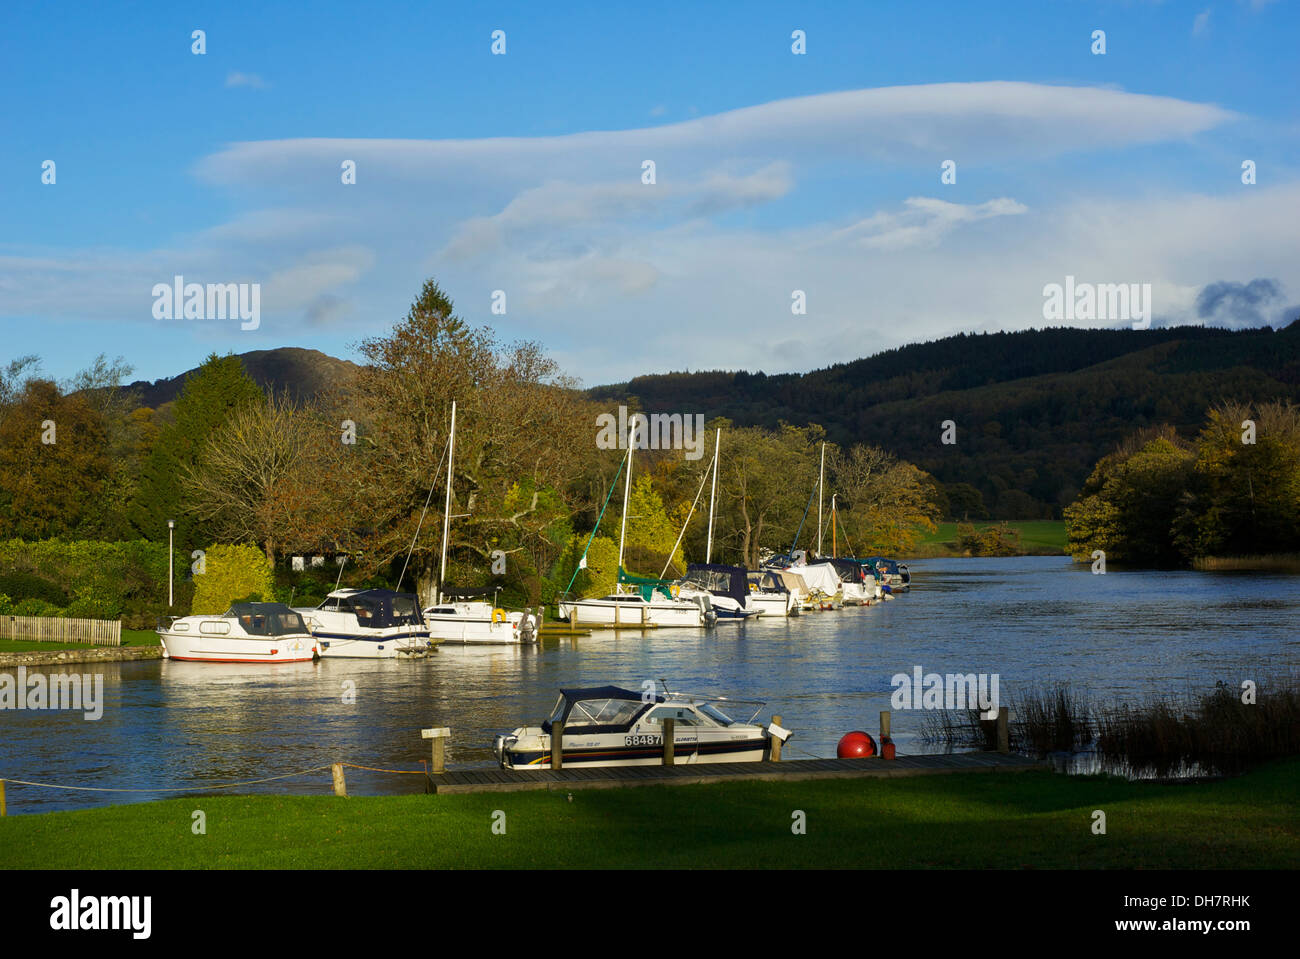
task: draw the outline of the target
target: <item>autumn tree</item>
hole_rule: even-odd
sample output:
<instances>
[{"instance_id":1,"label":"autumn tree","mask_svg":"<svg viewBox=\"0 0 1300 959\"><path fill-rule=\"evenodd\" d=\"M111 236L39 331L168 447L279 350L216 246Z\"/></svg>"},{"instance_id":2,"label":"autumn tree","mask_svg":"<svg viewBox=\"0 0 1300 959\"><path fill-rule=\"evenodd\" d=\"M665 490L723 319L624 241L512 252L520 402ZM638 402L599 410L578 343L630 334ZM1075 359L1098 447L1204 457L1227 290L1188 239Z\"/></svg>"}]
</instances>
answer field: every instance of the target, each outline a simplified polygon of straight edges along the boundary
<instances>
[{"instance_id":1,"label":"autumn tree","mask_svg":"<svg viewBox=\"0 0 1300 959\"><path fill-rule=\"evenodd\" d=\"M8 403L0 427L0 536L34 539L80 535L94 522L103 481L110 467L104 418L80 395L65 395L53 381L29 378Z\"/></svg>"},{"instance_id":2,"label":"autumn tree","mask_svg":"<svg viewBox=\"0 0 1300 959\"><path fill-rule=\"evenodd\" d=\"M730 531L727 540L743 565L757 569L762 548L788 549L787 538L793 536L818 475L819 447L824 434L819 426L799 428L783 423L779 429L743 428L727 431L719 473L718 495L726 510L723 528Z\"/></svg>"},{"instance_id":3,"label":"autumn tree","mask_svg":"<svg viewBox=\"0 0 1300 959\"><path fill-rule=\"evenodd\" d=\"M594 415L538 345L522 342L502 351L488 328L472 328L455 315L452 300L430 279L402 321L388 335L365 340L359 347L367 362L346 389L339 408L357 423L358 455L352 473L357 502L364 503L369 563L376 568L389 564L415 544L411 560L420 594L431 597L436 581L444 498L428 494L435 483L441 495L452 401L457 403L454 469L450 555L462 568L487 569L493 551L555 550L556 495L563 495L595 455ZM423 528L419 524L429 502Z\"/></svg>"},{"instance_id":4,"label":"autumn tree","mask_svg":"<svg viewBox=\"0 0 1300 959\"><path fill-rule=\"evenodd\" d=\"M330 453L342 443L313 407L294 405L287 393L236 407L203 446L194 462L181 465L184 502L189 514L205 524L219 541L235 544L253 542L261 547L270 563L287 550L310 550L329 540L334 530L348 522L348 514L336 512L338 503L329 503L320 495L321 479L330 475Z\"/></svg>"},{"instance_id":5,"label":"autumn tree","mask_svg":"<svg viewBox=\"0 0 1300 959\"><path fill-rule=\"evenodd\" d=\"M828 446L827 467L836 496L844 500L843 514L859 537L857 552L861 555L908 552L923 534L937 529L935 522L939 515L933 491L924 472L880 448L858 444L845 451Z\"/></svg>"}]
</instances>

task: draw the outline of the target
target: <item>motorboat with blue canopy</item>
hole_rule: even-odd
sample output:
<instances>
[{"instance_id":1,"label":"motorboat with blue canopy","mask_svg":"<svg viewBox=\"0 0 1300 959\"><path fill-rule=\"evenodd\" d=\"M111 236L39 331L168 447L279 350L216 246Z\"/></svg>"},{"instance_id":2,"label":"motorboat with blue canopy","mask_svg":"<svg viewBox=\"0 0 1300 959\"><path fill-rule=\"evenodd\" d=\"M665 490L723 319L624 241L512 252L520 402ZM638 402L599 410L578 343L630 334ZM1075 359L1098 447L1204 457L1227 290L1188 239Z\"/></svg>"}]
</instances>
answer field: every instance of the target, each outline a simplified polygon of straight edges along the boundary
<instances>
[{"instance_id":1,"label":"motorboat with blue canopy","mask_svg":"<svg viewBox=\"0 0 1300 959\"><path fill-rule=\"evenodd\" d=\"M688 564L686 575L677 583L678 595L684 598L691 598L702 595L708 597L721 622L726 620L739 621L759 614L760 610L749 605L748 571L745 567L708 563Z\"/></svg>"},{"instance_id":2,"label":"motorboat with blue canopy","mask_svg":"<svg viewBox=\"0 0 1300 959\"><path fill-rule=\"evenodd\" d=\"M431 648L429 631L415 595L384 589L341 589L331 592L318 607L298 610L317 639L321 656L331 658L394 658L404 655L424 655Z\"/></svg>"},{"instance_id":3,"label":"motorboat with blue canopy","mask_svg":"<svg viewBox=\"0 0 1300 959\"><path fill-rule=\"evenodd\" d=\"M656 688L639 692L613 685L596 687L562 689L550 716L538 726L523 727L495 738L493 750L503 769L548 768L553 762L552 743L558 729L563 742L563 765L590 767L660 764L663 759L664 719L674 720L673 744L677 763L757 762L765 757L772 734L786 739L788 731L774 727L765 727L754 722L765 703L692 695Z\"/></svg>"}]
</instances>

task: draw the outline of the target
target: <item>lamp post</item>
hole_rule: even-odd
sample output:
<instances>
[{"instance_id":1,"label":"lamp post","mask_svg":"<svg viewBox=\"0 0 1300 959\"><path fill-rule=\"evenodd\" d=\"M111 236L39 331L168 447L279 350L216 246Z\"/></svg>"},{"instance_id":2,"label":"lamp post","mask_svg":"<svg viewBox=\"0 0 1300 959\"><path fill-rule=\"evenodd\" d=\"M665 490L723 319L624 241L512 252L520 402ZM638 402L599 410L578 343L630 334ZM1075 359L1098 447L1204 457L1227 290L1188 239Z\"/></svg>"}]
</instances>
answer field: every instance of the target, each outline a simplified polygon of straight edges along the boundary
<instances>
[{"instance_id":1,"label":"lamp post","mask_svg":"<svg viewBox=\"0 0 1300 959\"><path fill-rule=\"evenodd\" d=\"M173 545L175 521L170 519L167 522L169 533L169 609L173 607L174 599L173 583L174 573Z\"/></svg>"}]
</instances>

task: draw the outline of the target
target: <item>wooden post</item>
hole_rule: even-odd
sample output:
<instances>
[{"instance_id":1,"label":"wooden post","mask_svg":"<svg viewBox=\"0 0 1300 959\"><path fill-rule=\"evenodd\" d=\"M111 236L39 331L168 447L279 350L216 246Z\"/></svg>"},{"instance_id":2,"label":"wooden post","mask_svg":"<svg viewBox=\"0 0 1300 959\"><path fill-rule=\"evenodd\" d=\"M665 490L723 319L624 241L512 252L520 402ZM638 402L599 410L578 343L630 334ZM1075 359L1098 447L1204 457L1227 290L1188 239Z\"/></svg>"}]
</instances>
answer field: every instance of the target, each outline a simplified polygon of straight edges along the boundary
<instances>
[{"instance_id":1,"label":"wooden post","mask_svg":"<svg viewBox=\"0 0 1300 959\"><path fill-rule=\"evenodd\" d=\"M445 744L450 735L450 730L447 726L437 728L423 729L421 733L423 738L432 740L431 748L432 752L430 774L441 774L445 772Z\"/></svg>"},{"instance_id":2,"label":"wooden post","mask_svg":"<svg viewBox=\"0 0 1300 959\"><path fill-rule=\"evenodd\" d=\"M774 737L770 737L770 761L779 762L781 757L782 741L778 738ZM782 716L778 715L772 715L772 724L780 726L782 722Z\"/></svg>"},{"instance_id":3,"label":"wooden post","mask_svg":"<svg viewBox=\"0 0 1300 959\"><path fill-rule=\"evenodd\" d=\"M340 762L332 765L333 788L335 796L346 798L347 794L343 766Z\"/></svg>"},{"instance_id":4,"label":"wooden post","mask_svg":"<svg viewBox=\"0 0 1300 959\"><path fill-rule=\"evenodd\" d=\"M675 719L671 718L665 718L662 723L663 731L663 765L672 767L675 763Z\"/></svg>"},{"instance_id":5,"label":"wooden post","mask_svg":"<svg viewBox=\"0 0 1300 959\"><path fill-rule=\"evenodd\" d=\"M563 764L563 745L562 740L564 728L564 722L557 722L552 724L551 741L551 768L557 770L562 768Z\"/></svg>"},{"instance_id":6,"label":"wooden post","mask_svg":"<svg viewBox=\"0 0 1300 959\"><path fill-rule=\"evenodd\" d=\"M5 788L5 780L0 779L0 817L3 817L7 815Z\"/></svg>"},{"instance_id":7,"label":"wooden post","mask_svg":"<svg viewBox=\"0 0 1300 959\"><path fill-rule=\"evenodd\" d=\"M996 732L997 740L997 752L1004 754L1009 754L1009 731L1008 724L1009 718L1008 711L1008 707L999 707L998 711Z\"/></svg>"},{"instance_id":8,"label":"wooden post","mask_svg":"<svg viewBox=\"0 0 1300 959\"><path fill-rule=\"evenodd\" d=\"M880 711L880 735L882 743L891 738L891 715L890 711Z\"/></svg>"}]
</instances>

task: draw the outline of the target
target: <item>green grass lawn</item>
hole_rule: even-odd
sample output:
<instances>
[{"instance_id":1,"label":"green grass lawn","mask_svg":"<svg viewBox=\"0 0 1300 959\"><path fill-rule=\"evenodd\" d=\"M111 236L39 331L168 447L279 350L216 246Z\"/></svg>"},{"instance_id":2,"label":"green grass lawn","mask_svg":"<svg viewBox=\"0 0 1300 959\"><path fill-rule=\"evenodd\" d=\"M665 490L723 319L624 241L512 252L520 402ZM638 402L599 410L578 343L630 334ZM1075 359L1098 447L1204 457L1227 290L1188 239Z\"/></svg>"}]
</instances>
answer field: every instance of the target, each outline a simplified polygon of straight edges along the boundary
<instances>
[{"instance_id":1,"label":"green grass lawn","mask_svg":"<svg viewBox=\"0 0 1300 959\"><path fill-rule=\"evenodd\" d=\"M1007 520L1008 527L1021 531L1021 545L1027 554L1065 554L1066 534L1064 520ZM944 522L939 524L935 532L928 534L919 541L915 552L916 556L958 555L955 550L958 535L956 522ZM974 523L975 529L983 529L996 524L989 522Z\"/></svg>"},{"instance_id":2,"label":"green grass lawn","mask_svg":"<svg viewBox=\"0 0 1300 959\"><path fill-rule=\"evenodd\" d=\"M84 643L64 643L21 640L14 640L2 639L0 643L0 652L59 651L57 650L92 648L92 644Z\"/></svg>"},{"instance_id":3,"label":"green grass lawn","mask_svg":"<svg viewBox=\"0 0 1300 959\"><path fill-rule=\"evenodd\" d=\"M1055 868L1294 868L1300 860L1300 821L1294 799L1300 792L1300 760L1275 763L1229 781L1177 786L1132 783L1111 777L1068 777L1048 772L971 773L884 779L584 790L564 792L353 798L204 796L83 811L0 818L0 868L569 868L636 867ZM1106 835L1092 833L1094 809L1106 814ZM196 809L206 815L206 835L191 831ZM806 835L792 833L795 810L806 815ZM494 812L505 813L505 835L493 834ZM21 803L20 787L10 787L10 811Z\"/></svg>"},{"instance_id":4,"label":"green grass lawn","mask_svg":"<svg viewBox=\"0 0 1300 959\"><path fill-rule=\"evenodd\" d=\"M22 640L0 640L0 652L59 651L57 650L95 648L92 644L82 643L43 642ZM152 630L134 630L125 629L121 631L122 647L160 646L159 634Z\"/></svg>"}]
</instances>

